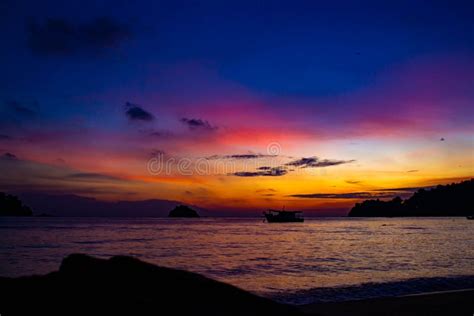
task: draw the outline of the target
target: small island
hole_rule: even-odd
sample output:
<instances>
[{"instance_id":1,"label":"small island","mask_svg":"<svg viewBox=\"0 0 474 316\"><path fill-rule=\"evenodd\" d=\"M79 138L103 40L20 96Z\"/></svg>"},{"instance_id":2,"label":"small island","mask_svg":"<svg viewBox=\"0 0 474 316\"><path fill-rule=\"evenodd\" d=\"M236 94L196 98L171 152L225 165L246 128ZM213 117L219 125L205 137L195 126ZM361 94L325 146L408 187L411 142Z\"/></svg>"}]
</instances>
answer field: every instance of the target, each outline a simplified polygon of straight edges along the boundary
<instances>
[{"instance_id":1,"label":"small island","mask_svg":"<svg viewBox=\"0 0 474 316\"><path fill-rule=\"evenodd\" d=\"M439 185L434 188L429 190L421 188L409 198L404 200L399 197L396 197L388 201L378 200L366 200L361 203L356 203L347 216L354 217L398 217L421 216L467 216L472 215L474 208L474 178L463 182L444 185Z\"/></svg>"},{"instance_id":2,"label":"small island","mask_svg":"<svg viewBox=\"0 0 474 316\"><path fill-rule=\"evenodd\" d=\"M185 205L178 205L172 210L170 212L168 216L168 217L183 218L198 218L200 217L198 213L196 211Z\"/></svg>"},{"instance_id":3,"label":"small island","mask_svg":"<svg viewBox=\"0 0 474 316\"><path fill-rule=\"evenodd\" d=\"M1 192L0 193L0 216L33 216L32 210L28 206L24 205L18 197Z\"/></svg>"}]
</instances>

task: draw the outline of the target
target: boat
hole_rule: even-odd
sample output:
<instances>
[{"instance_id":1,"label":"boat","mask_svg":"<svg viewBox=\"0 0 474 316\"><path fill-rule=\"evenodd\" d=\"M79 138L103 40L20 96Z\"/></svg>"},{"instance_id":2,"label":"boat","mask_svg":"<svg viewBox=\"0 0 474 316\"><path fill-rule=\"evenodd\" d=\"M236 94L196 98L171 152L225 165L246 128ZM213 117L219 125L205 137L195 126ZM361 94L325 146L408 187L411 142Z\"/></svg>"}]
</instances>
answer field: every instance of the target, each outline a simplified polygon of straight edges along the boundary
<instances>
[{"instance_id":1,"label":"boat","mask_svg":"<svg viewBox=\"0 0 474 316\"><path fill-rule=\"evenodd\" d=\"M302 216L302 211L293 211L277 210L269 209L268 211L264 212L263 213L268 223L275 223L296 222L304 222L304 218Z\"/></svg>"},{"instance_id":2,"label":"boat","mask_svg":"<svg viewBox=\"0 0 474 316\"><path fill-rule=\"evenodd\" d=\"M470 216L465 217L469 220L474 220L474 215L470 215Z\"/></svg>"}]
</instances>

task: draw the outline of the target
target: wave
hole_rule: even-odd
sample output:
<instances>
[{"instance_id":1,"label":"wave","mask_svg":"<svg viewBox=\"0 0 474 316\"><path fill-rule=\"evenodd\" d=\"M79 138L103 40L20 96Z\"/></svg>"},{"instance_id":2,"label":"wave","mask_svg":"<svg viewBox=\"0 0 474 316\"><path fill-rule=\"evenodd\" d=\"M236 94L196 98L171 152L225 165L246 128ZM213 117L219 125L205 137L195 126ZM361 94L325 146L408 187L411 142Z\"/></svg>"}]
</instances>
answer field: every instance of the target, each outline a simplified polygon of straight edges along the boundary
<instances>
[{"instance_id":1,"label":"wave","mask_svg":"<svg viewBox=\"0 0 474 316\"><path fill-rule=\"evenodd\" d=\"M291 292L281 292L269 295L269 297L279 302L299 305L315 303L332 302L355 300L374 298L400 296L418 294L430 292L448 291L468 289L474 288L474 275L467 275L465 276L439 277L425 278L418 278L382 283L375 283L371 282L350 286L314 288L310 289Z\"/></svg>"}]
</instances>

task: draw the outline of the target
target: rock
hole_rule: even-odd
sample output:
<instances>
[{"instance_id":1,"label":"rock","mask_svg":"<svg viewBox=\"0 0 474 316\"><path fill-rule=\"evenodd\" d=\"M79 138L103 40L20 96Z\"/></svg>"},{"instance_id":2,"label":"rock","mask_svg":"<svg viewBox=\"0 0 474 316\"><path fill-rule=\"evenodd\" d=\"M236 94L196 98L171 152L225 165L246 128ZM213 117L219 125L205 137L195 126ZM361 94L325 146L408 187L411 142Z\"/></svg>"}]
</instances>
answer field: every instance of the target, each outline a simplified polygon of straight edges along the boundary
<instances>
[{"instance_id":1,"label":"rock","mask_svg":"<svg viewBox=\"0 0 474 316\"><path fill-rule=\"evenodd\" d=\"M169 217L181 217L192 218L196 218L200 217L198 213L194 210L187 206L183 205L178 205L180 206L176 206L173 210L171 210L168 216Z\"/></svg>"},{"instance_id":2,"label":"rock","mask_svg":"<svg viewBox=\"0 0 474 316\"><path fill-rule=\"evenodd\" d=\"M104 313L108 315L230 315L300 315L295 307L277 303L250 293L228 284L216 281L194 273L156 266L130 257L120 256L105 260L79 254L73 254L64 259L59 270L46 275L17 278L0 278L0 306L2 315L27 315L32 307L38 315L91 315Z\"/></svg>"}]
</instances>

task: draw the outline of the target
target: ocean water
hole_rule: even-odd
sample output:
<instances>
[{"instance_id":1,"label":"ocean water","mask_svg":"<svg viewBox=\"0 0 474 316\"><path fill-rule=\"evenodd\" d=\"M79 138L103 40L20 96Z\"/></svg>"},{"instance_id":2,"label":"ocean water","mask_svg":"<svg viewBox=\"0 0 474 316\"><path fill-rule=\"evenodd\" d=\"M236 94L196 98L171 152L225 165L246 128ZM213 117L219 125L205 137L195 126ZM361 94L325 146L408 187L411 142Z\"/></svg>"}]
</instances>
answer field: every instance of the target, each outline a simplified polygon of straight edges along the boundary
<instances>
[{"instance_id":1,"label":"ocean water","mask_svg":"<svg viewBox=\"0 0 474 316\"><path fill-rule=\"evenodd\" d=\"M189 270L283 302L299 304L383 296L411 294L422 292L474 288L474 222L461 218L370 218L327 218L307 219L304 223L268 224L257 218L142 219L118 218L0 218L0 276L15 276L41 274L57 269L63 257L72 253L83 253L105 258L115 255L129 255L158 265Z\"/></svg>"}]
</instances>

